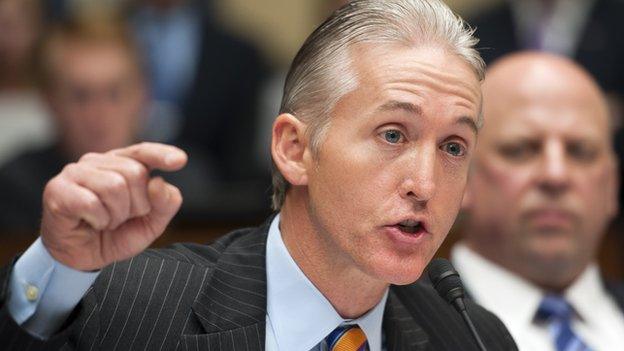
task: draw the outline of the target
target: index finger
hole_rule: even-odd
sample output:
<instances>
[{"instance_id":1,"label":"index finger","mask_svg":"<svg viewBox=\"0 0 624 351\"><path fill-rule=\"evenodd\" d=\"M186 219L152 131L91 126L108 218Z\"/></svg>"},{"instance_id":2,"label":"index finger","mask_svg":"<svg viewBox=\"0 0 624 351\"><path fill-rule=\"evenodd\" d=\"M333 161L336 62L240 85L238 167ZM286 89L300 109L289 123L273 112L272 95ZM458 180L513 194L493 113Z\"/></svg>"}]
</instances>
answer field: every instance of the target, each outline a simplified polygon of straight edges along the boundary
<instances>
[{"instance_id":1,"label":"index finger","mask_svg":"<svg viewBox=\"0 0 624 351\"><path fill-rule=\"evenodd\" d=\"M143 143L136 144L123 148L110 151L112 154L131 158L143 164L151 170L156 169L166 171L175 171L181 169L186 163L188 158L186 153L182 150L174 146L159 143L141 142Z\"/></svg>"}]
</instances>

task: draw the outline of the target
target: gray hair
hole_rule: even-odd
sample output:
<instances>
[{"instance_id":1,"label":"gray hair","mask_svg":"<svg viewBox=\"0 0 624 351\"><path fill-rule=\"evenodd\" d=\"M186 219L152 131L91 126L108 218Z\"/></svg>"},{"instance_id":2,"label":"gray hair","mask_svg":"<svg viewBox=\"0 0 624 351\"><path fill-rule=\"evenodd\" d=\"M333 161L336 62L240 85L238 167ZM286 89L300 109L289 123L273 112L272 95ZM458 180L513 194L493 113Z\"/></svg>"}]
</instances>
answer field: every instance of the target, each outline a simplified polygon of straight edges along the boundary
<instances>
[{"instance_id":1,"label":"gray hair","mask_svg":"<svg viewBox=\"0 0 624 351\"><path fill-rule=\"evenodd\" d=\"M317 154L329 124L331 112L340 98L357 87L357 77L351 70L350 47L355 44L368 42L379 43L397 43L409 46L438 45L459 56L471 66L479 80L483 80L485 66L479 54L474 47L478 41L473 35L473 31L440 0L354 0L336 11L307 38L294 59L286 79L280 113L290 113L307 125L306 131L313 154ZM283 204L289 184L273 163L273 208L278 211Z\"/></svg>"}]
</instances>

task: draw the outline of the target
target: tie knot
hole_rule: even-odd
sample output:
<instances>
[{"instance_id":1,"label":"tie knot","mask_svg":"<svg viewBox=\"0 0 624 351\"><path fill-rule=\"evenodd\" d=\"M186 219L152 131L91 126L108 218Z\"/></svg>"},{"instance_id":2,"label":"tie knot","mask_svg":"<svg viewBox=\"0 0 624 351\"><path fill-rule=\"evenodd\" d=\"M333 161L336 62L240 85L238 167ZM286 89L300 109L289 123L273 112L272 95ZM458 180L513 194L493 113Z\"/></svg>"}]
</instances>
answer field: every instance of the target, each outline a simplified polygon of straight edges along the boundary
<instances>
[{"instance_id":1,"label":"tie knot","mask_svg":"<svg viewBox=\"0 0 624 351\"><path fill-rule=\"evenodd\" d=\"M360 327L356 325L346 325L338 327L327 336L326 340L329 351L368 351L368 345L366 336Z\"/></svg>"},{"instance_id":2,"label":"tie knot","mask_svg":"<svg viewBox=\"0 0 624 351\"><path fill-rule=\"evenodd\" d=\"M541 320L550 320L569 321L571 317L572 312L572 308L568 302L562 297L557 295L546 295L541 302L539 307L537 313L536 317Z\"/></svg>"}]
</instances>

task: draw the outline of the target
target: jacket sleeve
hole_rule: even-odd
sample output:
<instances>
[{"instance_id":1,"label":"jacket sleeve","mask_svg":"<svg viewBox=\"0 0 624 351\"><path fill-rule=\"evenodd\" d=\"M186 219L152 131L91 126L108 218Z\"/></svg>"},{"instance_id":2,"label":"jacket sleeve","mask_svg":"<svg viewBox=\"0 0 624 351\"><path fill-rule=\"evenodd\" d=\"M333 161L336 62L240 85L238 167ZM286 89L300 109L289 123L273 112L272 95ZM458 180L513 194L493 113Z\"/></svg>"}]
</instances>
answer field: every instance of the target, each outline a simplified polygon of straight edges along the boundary
<instances>
[{"instance_id":1,"label":"jacket sleeve","mask_svg":"<svg viewBox=\"0 0 624 351\"><path fill-rule=\"evenodd\" d=\"M7 308L7 302L10 292L10 278L15 266L17 258L7 265L0 269L0 344L3 351L32 350L62 350L89 349L97 338L99 330L98 305L96 297L91 288L85 296L71 313L62 326L45 341L30 334L13 319Z\"/></svg>"}]
</instances>

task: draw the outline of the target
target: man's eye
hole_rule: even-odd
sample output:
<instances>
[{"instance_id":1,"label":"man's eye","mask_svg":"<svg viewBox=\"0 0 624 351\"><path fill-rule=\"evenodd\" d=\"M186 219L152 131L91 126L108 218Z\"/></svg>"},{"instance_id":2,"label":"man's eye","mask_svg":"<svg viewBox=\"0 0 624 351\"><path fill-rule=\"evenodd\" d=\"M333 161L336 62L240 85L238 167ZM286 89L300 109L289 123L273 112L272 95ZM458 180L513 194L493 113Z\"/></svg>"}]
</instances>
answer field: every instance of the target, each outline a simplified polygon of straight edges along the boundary
<instances>
[{"instance_id":1,"label":"man's eye","mask_svg":"<svg viewBox=\"0 0 624 351\"><path fill-rule=\"evenodd\" d=\"M590 162L597 158L598 152L596 148L591 146L580 143L573 143L567 146L567 151L570 156L574 159L583 162Z\"/></svg>"},{"instance_id":2,"label":"man's eye","mask_svg":"<svg viewBox=\"0 0 624 351\"><path fill-rule=\"evenodd\" d=\"M396 130L388 130L383 132L383 136L386 141L393 144L396 144L402 141L403 137L402 133L400 131Z\"/></svg>"},{"instance_id":3,"label":"man's eye","mask_svg":"<svg viewBox=\"0 0 624 351\"><path fill-rule=\"evenodd\" d=\"M522 161L529 160L540 152L541 145L538 143L529 142L527 143L513 144L509 144L501 145L498 149L499 154L504 158L511 161Z\"/></svg>"},{"instance_id":4,"label":"man's eye","mask_svg":"<svg viewBox=\"0 0 624 351\"><path fill-rule=\"evenodd\" d=\"M447 143L442 146L443 151L444 151L451 155L456 157L460 157L465 155L465 150L464 146L459 143L455 142L449 142L451 143Z\"/></svg>"}]
</instances>

